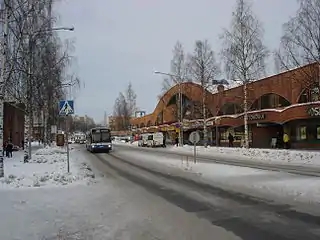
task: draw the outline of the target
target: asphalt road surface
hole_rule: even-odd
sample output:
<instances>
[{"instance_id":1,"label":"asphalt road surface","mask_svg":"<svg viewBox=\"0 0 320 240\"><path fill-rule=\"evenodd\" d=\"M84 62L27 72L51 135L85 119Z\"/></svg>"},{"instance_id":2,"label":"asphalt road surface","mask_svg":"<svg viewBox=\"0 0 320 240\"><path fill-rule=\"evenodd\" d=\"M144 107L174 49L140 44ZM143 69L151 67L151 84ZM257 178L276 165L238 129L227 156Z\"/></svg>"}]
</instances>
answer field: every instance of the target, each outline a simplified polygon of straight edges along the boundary
<instances>
[{"instance_id":1,"label":"asphalt road surface","mask_svg":"<svg viewBox=\"0 0 320 240\"><path fill-rule=\"evenodd\" d=\"M320 239L320 218L308 214L295 212L290 207L267 202L259 199L228 191L212 186L203 185L177 177L150 170L137 166L132 159L128 158L124 159L121 155L121 148L116 148L111 154L92 154L86 151L83 146L76 146L92 167L96 177L97 183L87 186L77 185L64 188L36 189L14 191L10 190L1 192L3 197L0 198L0 213L2 217L0 223L0 239L47 240L152 240L202 240L211 239L224 240L243 239L247 240L310 239Z\"/></svg>"},{"instance_id":2,"label":"asphalt road surface","mask_svg":"<svg viewBox=\"0 0 320 240\"><path fill-rule=\"evenodd\" d=\"M133 160L124 158L121 154L122 148L116 146L114 151L110 154L95 154L96 160L95 164L99 164L99 169L108 172L112 170L113 174L121 177L135 184L144 188L147 192L159 197L168 202L171 206L184 211L187 217L196 217L196 221L203 226L203 220L215 228L220 227L242 239L250 240L285 239L320 239L320 217L301 212L297 212L287 205L282 205L256 198L215 187L197 183L173 176L154 171L136 164ZM214 238L210 229L207 225L200 234L179 238L171 238L174 239L224 239L220 237ZM180 225L181 219L174 223L175 229L182 229L193 228L190 226ZM125 149L128 151L132 151L131 155L134 156L136 150ZM163 236L159 239L169 239Z\"/></svg>"}]
</instances>

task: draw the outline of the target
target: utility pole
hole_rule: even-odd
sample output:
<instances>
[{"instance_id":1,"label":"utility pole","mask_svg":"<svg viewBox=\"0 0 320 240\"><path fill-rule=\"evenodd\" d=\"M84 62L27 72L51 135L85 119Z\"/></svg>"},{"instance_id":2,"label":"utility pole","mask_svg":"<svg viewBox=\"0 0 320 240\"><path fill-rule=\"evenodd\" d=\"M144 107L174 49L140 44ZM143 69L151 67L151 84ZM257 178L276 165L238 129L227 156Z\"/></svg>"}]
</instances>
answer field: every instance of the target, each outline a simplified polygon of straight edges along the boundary
<instances>
[{"instance_id":1,"label":"utility pole","mask_svg":"<svg viewBox=\"0 0 320 240\"><path fill-rule=\"evenodd\" d=\"M49 68L49 74L47 86L48 96L47 102L47 106L45 109L45 116L46 122L45 127L46 133L46 137L45 141L50 145L51 141L51 125L53 125L52 116L53 113L52 108L52 98L53 93L52 78L52 69L50 65ZM48 29L49 38L51 39L52 35L52 8L53 0L49 0L48 11L49 24ZM52 63L50 60L49 64L51 65Z\"/></svg>"},{"instance_id":2,"label":"utility pole","mask_svg":"<svg viewBox=\"0 0 320 240\"><path fill-rule=\"evenodd\" d=\"M180 146L182 146L184 145L183 140L183 103L182 86L182 80L183 79L179 78L179 140Z\"/></svg>"},{"instance_id":3,"label":"utility pole","mask_svg":"<svg viewBox=\"0 0 320 240\"><path fill-rule=\"evenodd\" d=\"M180 76L168 73L160 72L161 71L156 71L153 73L158 74L165 75L171 77L177 78L178 80L178 85L177 83L178 89L178 95L176 98L178 114L177 112L177 118L179 126L179 144L182 148L183 146L183 107L183 103L182 86L183 80Z\"/></svg>"},{"instance_id":4,"label":"utility pole","mask_svg":"<svg viewBox=\"0 0 320 240\"><path fill-rule=\"evenodd\" d=\"M3 149L4 135L4 128L3 123L4 123L3 119L4 113L4 99L5 91L4 93L5 78L6 56L7 46L7 42L8 20L6 4L6 1L0 6L1 8L1 19L3 31L2 42L1 57L0 88L0 177L4 177L4 153Z\"/></svg>"},{"instance_id":5,"label":"utility pole","mask_svg":"<svg viewBox=\"0 0 320 240\"><path fill-rule=\"evenodd\" d=\"M245 148L249 148L249 139L248 122L248 107L247 92L247 84L248 84L247 80L245 80L243 85L244 93L244 121L245 139L244 146Z\"/></svg>"},{"instance_id":6,"label":"utility pole","mask_svg":"<svg viewBox=\"0 0 320 240\"><path fill-rule=\"evenodd\" d=\"M34 52L33 54L36 37L36 33L34 28L37 20L36 12L34 8L35 4L35 0L31 0L30 11L32 16L28 17L29 32L27 36L28 38L28 66L27 89L27 104L26 108L27 110L27 114L25 114L25 144L24 159L24 163L26 163L30 160L32 155L31 148L32 139L33 133L33 122L34 124L33 117L33 78Z\"/></svg>"},{"instance_id":7,"label":"utility pole","mask_svg":"<svg viewBox=\"0 0 320 240\"><path fill-rule=\"evenodd\" d=\"M204 147L207 148L208 140L208 135L206 123L206 87L203 83L202 92L203 90L202 98L203 114L203 135L204 143Z\"/></svg>"}]
</instances>

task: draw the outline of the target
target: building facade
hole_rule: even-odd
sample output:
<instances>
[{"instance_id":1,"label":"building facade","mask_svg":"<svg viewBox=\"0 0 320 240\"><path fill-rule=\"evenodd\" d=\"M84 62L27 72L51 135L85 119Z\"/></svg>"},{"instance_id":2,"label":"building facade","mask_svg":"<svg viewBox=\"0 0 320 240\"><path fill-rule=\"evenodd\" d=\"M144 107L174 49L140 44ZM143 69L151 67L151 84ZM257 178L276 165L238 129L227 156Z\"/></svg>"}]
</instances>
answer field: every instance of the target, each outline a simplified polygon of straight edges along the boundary
<instances>
[{"instance_id":1,"label":"building facade","mask_svg":"<svg viewBox=\"0 0 320 240\"><path fill-rule=\"evenodd\" d=\"M23 110L24 108L22 104L15 106L5 101L4 106L4 121L3 134L4 141L6 141L11 140L13 144L22 147L22 142L24 139L24 112Z\"/></svg>"},{"instance_id":2,"label":"building facade","mask_svg":"<svg viewBox=\"0 0 320 240\"><path fill-rule=\"evenodd\" d=\"M319 76L320 66L315 63L249 83L247 85L248 106L247 115L249 131L249 141L251 147L264 148L272 147L273 139L281 139L284 132L290 135L291 148L320 148L320 119ZM175 86L165 93L158 103L153 113L131 120L131 124L136 127L138 133L145 132L163 131L170 137L183 130L184 141L187 141L190 132L197 129L201 134L204 124L202 102L203 95L205 94L206 115L205 122L209 135L209 144L225 146L228 141L228 134L231 133L235 138L235 145L243 145L244 135L244 89L243 85L226 90L223 85L217 85L214 93L202 89L200 85L188 82L180 85L182 94L182 104L176 104L180 86ZM178 119L183 119L183 124L179 123ZM182 112L182 118L179 117Z\"/></svg>"}]
</instances>

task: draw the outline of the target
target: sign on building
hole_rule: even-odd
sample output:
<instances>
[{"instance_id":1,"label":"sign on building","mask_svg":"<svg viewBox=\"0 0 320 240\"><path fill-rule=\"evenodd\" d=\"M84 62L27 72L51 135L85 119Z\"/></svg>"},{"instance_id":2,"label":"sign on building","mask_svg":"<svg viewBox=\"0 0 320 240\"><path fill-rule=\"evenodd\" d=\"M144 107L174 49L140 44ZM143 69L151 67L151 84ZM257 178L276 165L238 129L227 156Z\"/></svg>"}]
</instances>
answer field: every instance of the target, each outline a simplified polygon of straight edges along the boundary
<instances>
[{"instance_id":1,"label":"sign on building","mask_svg":"<svg viewBox=\"0 0 320 240\"><path fill-rule=\"evenodd\" d=\"M307 111L308 115L312 117L316 117L320 116L320 107L311 107L307 109Z\"/></svg>"},{"instance_id":2,"label":"sign on building","mask_svg":"<svg viewBox=\"0 0 320 240\"><path fill-rule=\"evenodd\" d=\"M135 114L136 119L137 118L144 117L146 115L146 111L136 111Z\"/></svg>"},{"instance_id":3,"label":"sign on building","mask_svg":"<svg viewBox=\"0 0 320 240\"><path fill-rule=\"evenodd\" d=\"M252 114L248 115L248 121L252 121L263 120L267 117L265 116L267 115L263 114L255 113L257 114Z\"/></svg>"}]
</instances>

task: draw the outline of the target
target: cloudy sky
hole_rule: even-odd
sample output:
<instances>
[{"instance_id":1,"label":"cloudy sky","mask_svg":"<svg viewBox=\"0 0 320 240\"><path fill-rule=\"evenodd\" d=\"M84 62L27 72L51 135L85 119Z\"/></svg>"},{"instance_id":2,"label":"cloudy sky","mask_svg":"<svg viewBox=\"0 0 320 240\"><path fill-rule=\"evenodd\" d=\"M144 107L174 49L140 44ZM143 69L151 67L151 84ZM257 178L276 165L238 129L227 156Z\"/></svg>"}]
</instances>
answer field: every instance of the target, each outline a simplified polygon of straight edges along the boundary
<instances>
[{"instance_id":1,"label":"cloudy sky","mask_svg":"<svg viewBox=\"0 0 320 240\"><path fill-rule=\"evenodd\" d=\"M63 0L56 8L60 18L57 25L74 26L76 31L61 33L62 38L71 38L75 40L75 51L76 61L72 69L80 78L82 82L81 89L75 94L75 101L76 113L80 115L86 114L95 118L96 121L102 121L105 110L108 115L112 114L114 102L120 91L124 91L130 80L137 94L137 105L142 111L152 112L157 103L157 96L161 89L162 76L152 74L156 70L166 72L170 71L170 61L172 57L172 49L177 40L182 42L186 51L191 53L195 40L208 39L215 51L219 52L221 44L219 37L223 28L227 28L230 23L232 11L236 0L92 0ZM288 20L296 11L297 5L295 0L253 0L254 10L264 25L265 33L264 39L267 46L272 50L276 49L279 45L282 29L282 24ZM273 73L272 59L270 61L269 74Z\"/></svg>"}]
</instances>

